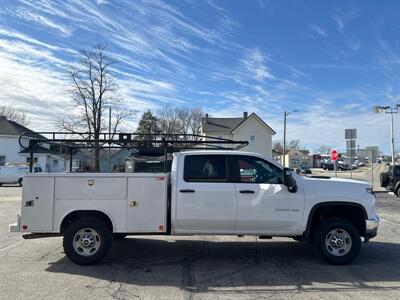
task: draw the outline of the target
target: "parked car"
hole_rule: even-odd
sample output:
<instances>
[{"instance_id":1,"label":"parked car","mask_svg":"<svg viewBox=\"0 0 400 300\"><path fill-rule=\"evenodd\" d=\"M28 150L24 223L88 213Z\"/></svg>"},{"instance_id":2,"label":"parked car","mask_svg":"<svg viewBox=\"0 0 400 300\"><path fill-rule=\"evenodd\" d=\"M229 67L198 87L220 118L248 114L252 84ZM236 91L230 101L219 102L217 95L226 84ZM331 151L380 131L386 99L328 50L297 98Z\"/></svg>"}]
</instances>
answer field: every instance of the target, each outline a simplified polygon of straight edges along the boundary
<instances>
[{"instance_id":1,"label":"parked car","mask_svg":"<svg viewBox=\"0 0 400 300\"><path fill-rule=\"evenodd\" d=\"M317 252L331 264L348 264L356 258L361 248L361 236L365 242L377 235L379 219L376 214L375 197L368 183L327 177L310 177L300 176L269 158L255 153L223 150L199 150L174 153L170 173L117 173L112 175L105 173L25 174L21 205L21 216L8 228L12 232L23 232L26 239L62 235L65 255L76 264L87 265L97 263L107 255L116 236L143 234L157 235L251 235L268 239L274 236L292 237L297 240L310 241L316 248Z\"/></svg>"},{"instance_id":2,"label":"parked car","mask_svg":"<svg viewBox=\"0 0 400 300\"><path fill-rule=\"evenodd\" d=\"M302 166L296 170L298 174L306 175L307 174L312 174L312 170L308 167L304 166Z\"/></svg>"},{"instance_id":3,"label":"parked car","mask_svg":"<svg viewBox=\"0 0 400 300\"><path fill-rule=\"evenodd\" d=\"M324 170L334 170L334 164L330 159L326 159L321 162L321 168Z\"/></svg>"},{"instance_id":4,"label":"parked car","mask_svg":"<svg viewBox=\"0 0 400 300\"><path fill-rule=\"evenodd\" d=\"M22 186L24 174L25 175L30 172L29 171L29 167L25 165L6 165L0 167L0 186L3 184L10 184L17 183L21 186ZM42 168L39 166L35 166L34 165L33 170L34 173L38 173L42 172Z\"/></svg>"},{"instance_id":5,"label":"parked car","mask_svg":"<svg viewBox=\"0 0 400 300\"><path fill-rule=\"evenodd\" d=\"M380 181L381 187L385 187L388 190L395 193L399 198L400 196L400 165L391 165L386 172L382 172L380 175Z\"/></svg>"}]
</instances>

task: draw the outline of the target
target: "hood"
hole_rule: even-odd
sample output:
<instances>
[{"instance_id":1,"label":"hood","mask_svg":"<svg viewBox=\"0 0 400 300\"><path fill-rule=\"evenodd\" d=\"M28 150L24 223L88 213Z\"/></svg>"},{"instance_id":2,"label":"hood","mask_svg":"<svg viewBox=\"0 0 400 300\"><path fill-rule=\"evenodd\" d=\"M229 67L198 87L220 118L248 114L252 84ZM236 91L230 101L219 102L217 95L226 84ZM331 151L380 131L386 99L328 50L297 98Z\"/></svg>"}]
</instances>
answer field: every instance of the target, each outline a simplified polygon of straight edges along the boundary
<instances>
[{"instance_id":1,"label":"hood","mask_svg":"<svg viewBox=\"0 0 400 300\"><path fill-rule=\"evenodd\" d=\"M349 184L359 184L364 186L367 187L370 185L368 182L359 180L351 179L339 178L335 177L321 176L312 176L308 177L305 177L306 180L324 182L338 183Z\"/></svg>"}]
</instances>

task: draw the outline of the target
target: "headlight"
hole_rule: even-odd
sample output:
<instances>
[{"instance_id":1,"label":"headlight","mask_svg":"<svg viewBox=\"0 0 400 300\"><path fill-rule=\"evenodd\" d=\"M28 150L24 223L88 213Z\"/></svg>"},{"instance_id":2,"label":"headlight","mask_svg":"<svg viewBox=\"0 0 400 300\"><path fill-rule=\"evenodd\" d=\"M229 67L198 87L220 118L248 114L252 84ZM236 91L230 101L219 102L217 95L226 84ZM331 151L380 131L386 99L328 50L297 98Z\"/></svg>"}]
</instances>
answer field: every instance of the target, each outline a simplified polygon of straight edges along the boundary
<instances>
[{"instance_id":1,"label":"headlight","mask_svg":"<svg viewBox=\"0 0 400 300\"><path fill-rule=\"evenodd\" d=\"M374 194L373 189L372 187L367 187L366 190L367 193Z\"/></svg>"}]
</instances>

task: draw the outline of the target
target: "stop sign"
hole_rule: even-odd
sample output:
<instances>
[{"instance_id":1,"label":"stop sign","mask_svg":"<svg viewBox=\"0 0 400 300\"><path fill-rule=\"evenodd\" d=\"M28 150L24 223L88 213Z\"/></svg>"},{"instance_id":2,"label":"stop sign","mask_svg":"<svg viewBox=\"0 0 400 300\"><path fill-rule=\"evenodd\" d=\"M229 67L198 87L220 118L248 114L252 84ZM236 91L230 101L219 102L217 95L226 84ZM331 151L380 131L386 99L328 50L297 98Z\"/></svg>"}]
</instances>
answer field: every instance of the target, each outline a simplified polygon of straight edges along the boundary
<instances>
[{"instance_id":1,"label":"stop sign","mask_svg":"<svg viewBox=\"0 0 400 300\"><path fill-rule=\"evenodd\" d=\"M331 153L331 160L336 161L338 160L338 154L337 150L332 150Z\"/></svg>"}]
</instances>

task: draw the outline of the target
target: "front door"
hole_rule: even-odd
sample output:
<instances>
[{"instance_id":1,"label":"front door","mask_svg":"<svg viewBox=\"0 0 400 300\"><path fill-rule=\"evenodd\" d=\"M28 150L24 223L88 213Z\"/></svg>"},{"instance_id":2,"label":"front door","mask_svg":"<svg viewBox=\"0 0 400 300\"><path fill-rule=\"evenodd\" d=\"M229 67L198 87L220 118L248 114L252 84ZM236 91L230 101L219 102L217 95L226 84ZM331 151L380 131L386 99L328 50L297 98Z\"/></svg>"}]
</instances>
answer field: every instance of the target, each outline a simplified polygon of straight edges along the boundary
<instances>
[{"instance_id":1,"label":"front door","mask_svg":"<svg viewBox=\"0 0 400 300\"><path fill-rule=\"evenodd\" d=\"M236 228L238 232L259 233L267 234L270 233L287 233L296 232L299 228L303 213L304 201L303 192L300 190L295 193L290 193L283 183L282 169L271 163L258 157L248 156L236 156L235 154L233 165L236 183L235 187L238 204L237 220L237 224Z\"/></svg>"},{"instance_id":2,"label":"front door","mask_svg":"<svg viewBox=\"0 0 400 300\"><path fill-rule=\"evenodd\" d=\"M184 166L181 166L179 174L183 174L183 178L179 178L176 193L176 231L183 231L203 233L233 232L236 221L236 199L235 184L228 181L228 173L227 155L186 155L184 159Z\"/></svg>"}]
</instances>

